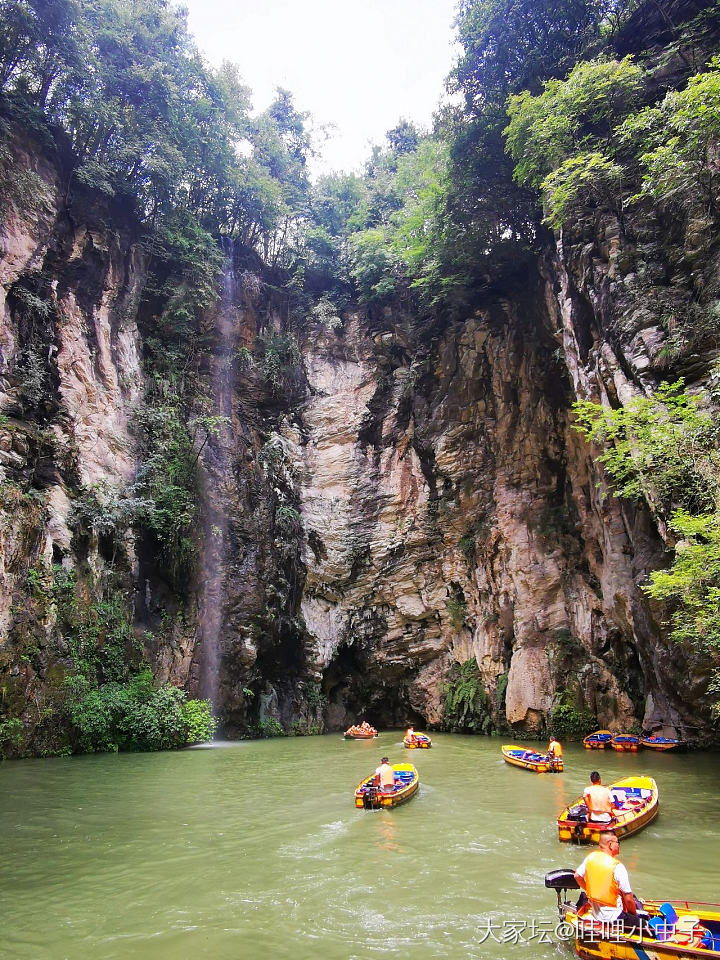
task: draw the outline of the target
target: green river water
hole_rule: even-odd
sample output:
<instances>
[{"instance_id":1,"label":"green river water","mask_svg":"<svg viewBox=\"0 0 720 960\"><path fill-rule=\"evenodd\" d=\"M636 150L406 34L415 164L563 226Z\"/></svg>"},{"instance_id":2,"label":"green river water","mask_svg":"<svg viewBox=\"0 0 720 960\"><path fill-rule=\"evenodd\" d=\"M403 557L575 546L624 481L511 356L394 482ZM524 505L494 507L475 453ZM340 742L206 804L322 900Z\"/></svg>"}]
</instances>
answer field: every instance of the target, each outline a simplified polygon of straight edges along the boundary
<instances>
[{"instance_id":1,"label":"green river water","mask_svg":"<svg viewBox=\"0 0 720 960\"><path fill-rule=\"evenodd\" d=\"M0 822L2 826L2 870L0 874L0 956L5 960L358 960L409 955L415 960L485 958L536 960L571 958L572 949L555 938L555 895L542 885L546 870L578 864L585 852L558 842L554 819L558 811L582 792L590 770L597 766L606 782L636 771L655 776L660 787L661 815L645 831L623 842L621 853L638 896L720 900L720 756L711 754L589 753L576 744L566 748L566 773L536 775L502 763L499 738L433 735L433 750L404 751L400 732L384 732L373 742L342 741L340 735L222 744L175 753L107 755L17 762L0 764ZM393 762L412 760L420 771L420 792L402 808L370 812L354 808L353 789L386 752Z\"/></svg>"}]
</instances>

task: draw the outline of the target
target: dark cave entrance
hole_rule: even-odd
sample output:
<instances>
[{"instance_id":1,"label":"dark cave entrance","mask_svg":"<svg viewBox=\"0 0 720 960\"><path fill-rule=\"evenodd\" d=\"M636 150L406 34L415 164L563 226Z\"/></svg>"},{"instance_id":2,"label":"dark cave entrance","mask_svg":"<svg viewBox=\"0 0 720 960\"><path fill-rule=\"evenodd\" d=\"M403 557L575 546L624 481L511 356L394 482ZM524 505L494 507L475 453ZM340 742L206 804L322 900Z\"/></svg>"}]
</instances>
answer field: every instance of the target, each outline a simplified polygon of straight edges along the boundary
<instances>
[{"instance_id":1,"label":"dark cave entrance","mask_svg":"<svg viewBox=\"0 0 720 960\"><path fill-rule=\"evenodd\" d=\"M356 643L339 647L335 656L323 673L322 692L327 698L330 708L344 708L348 724L365 720L378 729L402 729L411 725L419 729L426 725L427 719L409 705L408 686L413 677L406 667L393 671L384 666L381 673L362 646Z\"/></svg>"}]
</instances>

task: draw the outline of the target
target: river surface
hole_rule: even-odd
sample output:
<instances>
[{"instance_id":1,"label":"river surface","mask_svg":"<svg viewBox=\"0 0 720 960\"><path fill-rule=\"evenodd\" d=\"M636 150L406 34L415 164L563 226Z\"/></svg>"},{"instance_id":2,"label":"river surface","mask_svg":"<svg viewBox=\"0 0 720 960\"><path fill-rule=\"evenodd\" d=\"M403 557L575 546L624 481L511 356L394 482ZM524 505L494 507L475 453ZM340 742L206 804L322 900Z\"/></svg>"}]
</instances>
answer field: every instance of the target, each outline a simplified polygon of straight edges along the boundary
<instances>
[{"instance_id":1,"label":"river surface","mask_svg":"<svg viewBox=\"0 0 720 960\"><path fill-rule=\"evenodd\" d=\"M558 842L554 819L561 808L580 794L597 766L606 782L637 771L657 778L662 810L654 823L622 844L621 855L638 896L720 901L720 755L588 752L575 745L566 747L566 773L537 775L502 763L499 739L435 734L431 751L404 751L400 732L384 732L373 742L343 741L339 735L221 744L174 753L105 755L0 763L0 822L2 829L0 884L0 957L4 960L354 960L411 956L413 960L487 958L502 960L569 960L573 950L555 937L555 894L542 886L546 870L579 864L585 851ZM420 771L420 792L402 808L370 812L354 808L353 790L375 768L384 753L394 762L413 760Z\"/></svg>"}]
</instances>

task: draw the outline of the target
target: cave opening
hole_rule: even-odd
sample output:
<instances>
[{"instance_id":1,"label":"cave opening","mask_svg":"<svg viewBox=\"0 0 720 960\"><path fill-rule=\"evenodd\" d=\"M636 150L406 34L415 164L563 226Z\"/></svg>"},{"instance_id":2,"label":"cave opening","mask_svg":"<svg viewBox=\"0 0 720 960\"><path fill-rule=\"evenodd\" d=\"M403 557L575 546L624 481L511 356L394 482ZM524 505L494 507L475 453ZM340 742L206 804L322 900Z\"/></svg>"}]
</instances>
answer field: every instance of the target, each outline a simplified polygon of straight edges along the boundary
<instances>
[{"instance_id":1,"label":"cave opening","mask_svg":"<svg viewBox=\"0 0 720 960\"><path fill-rule=\"evenodd\" d=\"M341 646L323 674L322 691L328 702L331 715L342 715L345 719L335 722L332 728L365 720L378 729L403 729L411 725L420 728L427 724L426 718L410 705L408 691L409 677L406 666L395 671L386 664L381 670L371 662L366 651L358 643Z\"/></svg>"}]
</instances>

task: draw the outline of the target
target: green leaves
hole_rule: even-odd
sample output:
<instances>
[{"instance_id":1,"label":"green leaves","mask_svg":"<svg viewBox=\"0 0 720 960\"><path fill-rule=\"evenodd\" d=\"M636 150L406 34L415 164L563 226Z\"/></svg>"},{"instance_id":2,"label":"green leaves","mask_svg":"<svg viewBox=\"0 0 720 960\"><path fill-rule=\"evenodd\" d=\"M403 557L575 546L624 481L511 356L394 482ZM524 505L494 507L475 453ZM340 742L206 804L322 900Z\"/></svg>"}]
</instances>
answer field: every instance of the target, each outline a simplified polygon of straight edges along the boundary
<instances>
[{"instance_id":1,"label":"green leaves","mask_svg":"<svg viewBox=\"0 0 720 960\"><path fill-rule=\"evenodd\" d=\"M720 57L711 60L711 69L691 77L685 90L669 92L658 106L649 107L627 120L618 131L625 145L639 153L644 175L639 196L648 196L664 206L679 203L691 209L699 207L701 212L706 213L716 210L718 195L718 176L716 156L720 140Z\"/></svg>"},{"instance_id":2,"label":"green leaves","mask_svg":"<svg viewBox=\"0 0 720 960\"><path fill-rule=\"evenodd\" d=\"M144 523L155 537L163 563L170 576L172 584L181 593L187 589L188 580L194 568L195 552L192 527L197 511L197 463L198 455L191 431L186 421L180 398L175 397L173 402L162 404L146 404L137 411L136 426L140 436L144 458L136 482L136 489L141 498L149 504L143 516Z\"/></svg>"},{"instance_id":3,"label":"green leaves","mask_svg":"<svg viewBox=\"0 0 720 960\"><path fill-rule=\"evenodd\" d=\"M442 242L442 213L447 195L448 173L448 148L441 140L427 136L420 138L391 130L401 142L400 147L384 153L378 150L370 164L364 192L356 191L356 208L351 214L344 210L345 229L349 232L346 249L350 275L355 282L360 302L369 303L390 297L409 282L423 293L440 285L442 278L438 249Z\"/></svg>"},{"instance_id":4,"label":"green leaves","mask_svg":"<svg viewBox=\"0 0 720 960\"><path fill-rule=\"evenodd\" d=\"M549 728L555 736L581 738L597 727L596 717L587 709L576 706L568 692L564 691L558 697L549 714L548 723Z\"/></svg>"},{"instance_id":5,"label":"green leaves","mask_svg":"<svg viewBox=\"0 0 720 960\"><path fill-rule=\"evenodd\" d=\"M588 440L608 445L599 460L604 464L619 495L633 499L645 498L654 514L670 518L668 526L677 539L670 568L651 572L649 584L643 587L650 598L671 603L671 638L692 647L715 668L715 692L720 692L720 517L720 437L716 417L704 407L706 397L690 394L679 380L676 384L663 383L652 397L639 397L617 410L585 401L574 404L579 429ZM720 700L713 708L720 713Z\"/></svg>"},{"instance_id":6,"label":"green leaves","mask_svg":"<svg viewBox=\"0 0 720 960\"><path fill-rule=\"evenodd\" d=\"M594 60L576 65L565 81L553 80L545 83L543 93L534 97L527 91L508 99L509 123L504 132L508 151L516 162L514 177L517 182L541 190L547 210L547 221L557 228L593 205L613 204L621 195L622 167L607 156L605 151L613 152L615 127L640 94L644 72L627 57L621 61Z\"/></svg>"},{"instance_id":7,"label":"green leaves","mask_svg":"<svg viewBox=\"0 0 720 960\"><path fill-rule=\"evenodd\" d=\"M443 728L452 732L476 732L489 733L492 728L488 700L481 675L475 657L462 663L454 663L451 668L446 692Z\"/></svg>"},{"instance_id":8,"label":"green leaves","mask_svg":"<svg viewBox=\"0 0 720 960\"><path fill-rule=\"evenodd\" d=\"M677 507L702 511L720 505L720 455L716 420L703 406L703 397L688 393L681 380L673 384L662 383L652 397L636 397L619 410L587 401L577 401L572 408L577 418L576 428L590 441L605 445L607 450L597 458L604 464L620 496L632 499L646 498L654 512L666 517Z\"/></svg>"},{"instance_id":9,"label":"green leaves","mask_svg":"<svg viewBox=\"0 0 720 960\"><path fill-rule=\"evenodd\" d=\"M357 286L360 303L367 303L389 297L395 290L398 274L397 270L398 264L392 253L388 240L387 229L380 227L376 227L354 234L349 239L350 273Z\"/></svg>"},{"instance_id":10,"label":"green leaves","mask_svg":"<svg viewBox=\"0 0 720 960\"><path fill-rule=\"evenodd\" d=\"M208 700L187 700L184 692L169 683L155 688L151 671L145 670L125 683L108 683L96 688L79 677L67 678L66 687L70 701L69 714L78 747L85 752L106 752L116 750L159 750L174 749L190 744L212 739L216 728Z\"/></svg>"},{"instance_id":11,"label":"green leaves","mask_svg":"<svg viewBox=\"0 0 720 960\"><path fill-rule=\"evenodd\" d=\"M459 7L458 25L463 54L453 75L455 82L469 101L478 101L496 93L502 100L510 93L525 89L536 89L540 82L566 72L577 54L599 31L601 15L598 5L588 0L463 0Z\"/></svg>"},{"instance_id":12,"label":"green leaves","mask_svg":"<svg viewBox=\"0 0 720 960\"><path fill-rule=\"evenodd\" d=\"M621 194L623 170L621 166L612 162L600 153L594 152L577 155L563 162L559 168L544 178L541 185L546 204L546 222L556 229L580 216L590 207L615 207Z\"/></svg>"},{"instance_id":13,"label":"green leaves","mask_svg":"<svg viewBox=\"0 0 720 960\"><path fill-rule=\"evenodd\" d=\"M678 538L672 565L669 569L654 571L650 577L650 583L642 589L653 599L672 602L675 608L671 616L671 636L676 641L690 644L700 651L709 652L717 665L720 660L720 568L720 512L706 513L694 516L683 510L677 510L669 525ZM715 668L716 687L715 692L719 692L720 668ZM715 705L715 712L720 714L720 700Z\"/></svg>"},{"instance_id":14,"label":"green leaves","mask_svg":"<svg viewBox=\"0 0 720 960\"><path fill-rule=\"evenodd\" d=\"M261 117L250 120L250 91L242 84L236 68L225 63L215 72L204 64L187 29L186 12L160 0L52 0L1 0L0 13L0 90L26 125L41 116L67 134L73 154L72 192L85 190L117 198L153 231L160 221L186 209L206 230L235 234L278 264L286 251L287 218L298 218L306 209L309 190L305 161L311 148L306 126L307 115L295 110L290 93L280 89L274 102Z\"/></svg>"}]
</instances>

